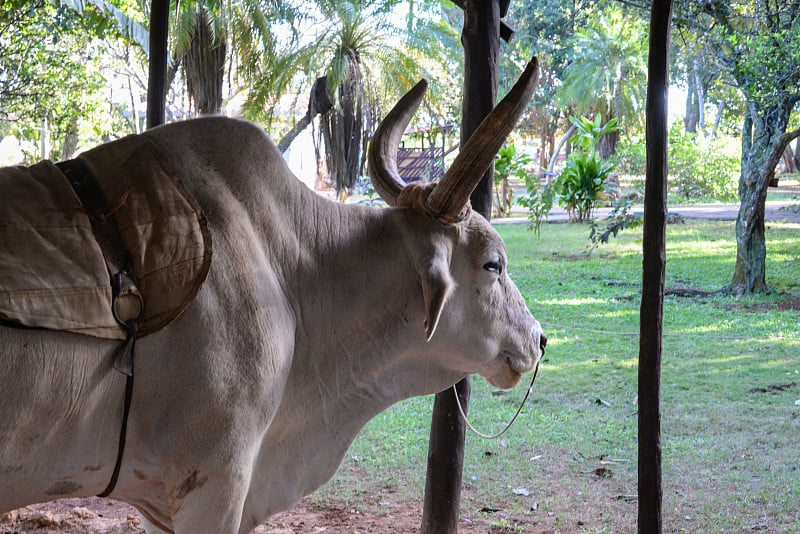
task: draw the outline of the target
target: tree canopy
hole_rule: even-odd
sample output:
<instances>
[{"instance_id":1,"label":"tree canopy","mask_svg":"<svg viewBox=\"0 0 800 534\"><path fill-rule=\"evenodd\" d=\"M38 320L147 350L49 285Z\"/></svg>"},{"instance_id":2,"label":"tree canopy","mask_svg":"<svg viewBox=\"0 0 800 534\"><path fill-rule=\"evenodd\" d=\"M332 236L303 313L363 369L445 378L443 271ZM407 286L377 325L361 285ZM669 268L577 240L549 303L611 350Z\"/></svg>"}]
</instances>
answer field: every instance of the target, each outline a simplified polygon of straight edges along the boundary
<instances>
[{"instance_id":1,"label":"tree canopy","mask_svg":"<svg viewBox=\"0 0 800 534\"><path fill-rule=\"evenodd\" d=\"M11 134L38 142L40 148L32 157L69 157L76 147L80 119L91 117L89 123L100 124L109 123L108 108L102 105L106 98L102 91L105 87L102 71L106 67L98 53L101 37L106 36L108 28L93 16L79 16L74 10L61 6L57 6L46 0L3 0L0 4L0 134Z\"/></svg>"}]
</instances>

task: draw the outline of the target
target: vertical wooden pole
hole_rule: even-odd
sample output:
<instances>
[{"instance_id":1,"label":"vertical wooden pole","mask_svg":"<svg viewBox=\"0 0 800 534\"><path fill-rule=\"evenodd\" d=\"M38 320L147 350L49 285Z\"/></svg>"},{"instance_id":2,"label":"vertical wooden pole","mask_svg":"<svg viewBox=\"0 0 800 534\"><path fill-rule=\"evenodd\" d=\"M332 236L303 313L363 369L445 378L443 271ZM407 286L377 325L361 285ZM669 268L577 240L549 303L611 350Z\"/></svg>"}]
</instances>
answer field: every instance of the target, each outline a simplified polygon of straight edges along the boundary
<instances>
[{"instance_id":1,"label":"vertical wooden pole","mask_svg":"<svg viewBox=\"0 0 800 534\"><path fill-rule=\"evenodd\" d=\"M435 395L429 445L428 462L423 514L421 534L452 534L457 532L461 491L465 437L465 425L457 410L453 391L449 389ZM465 77L462 107L461 146L463 146L483 119L494 107L496 102L500 29L500 9L498 0L466 0L464 24L461 38L465 51ZM492 165L472 195L471 200L473 208L489 220L491 215L494 166ZM456 385L461 405L467 410L471 387L470 379L466 378Z\"/></svg>"},{"instance_id":2,"label":"vertical wooden pole","mask_svg":"<svg viewBox=\"0 0 800 534\"><path fill-rule=\"evenodd\" d=\"M498 81L498 66L500 50L500 6L498 0L472 0L466 2L464 25L461 36L465 57L465 78L462 102L461 147L465 144L483 120L496 105ZM470 197L473 209L489 220L491 216L494 167L493 162Z\"/></svg>"},{"instance_id":3,"label":"vertical wooden pole","mask_svg":"<svg viewBox=\"0 0 800 534\"><path fill-rule=\"evenodd\" d=\"M149 36L149 63L146 126L148 129L165 123L166 91L167 43L168 33L169 0L152 0L151 6Z\"/></svg>"},{"instance_id":4,"label":"vertical wooden pole","mask_svg":"<svg viewBox=\"0 0 800 534\"><path fill-rule=\"evenodd\" d=\"M665 251L667 204L667 99L669 80L669 50L672 9L672 0L653 0L651 16L646 113L646 140L647 154L644 215L642 297L640 312L640 344L638 378L639 409L638 486L638 533L643 534L658 534L662 532L662 497L660 387L662 344L664 283L666 256Z\"/></svg>"}]
</instances>

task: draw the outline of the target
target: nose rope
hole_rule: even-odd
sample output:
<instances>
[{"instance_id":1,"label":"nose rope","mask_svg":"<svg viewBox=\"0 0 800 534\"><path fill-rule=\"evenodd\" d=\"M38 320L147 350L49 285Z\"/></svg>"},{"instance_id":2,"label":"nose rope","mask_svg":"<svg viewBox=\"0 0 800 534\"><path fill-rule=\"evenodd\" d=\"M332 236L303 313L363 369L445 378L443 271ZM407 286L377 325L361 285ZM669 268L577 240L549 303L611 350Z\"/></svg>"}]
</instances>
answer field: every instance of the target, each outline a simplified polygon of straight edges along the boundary
<instances>
[{"instance_id":1,"label":"nose rope","mask_svg":"<svg viewBox=\"0 0 800 534\"><path fill-rule=\"evenodd\" d=\"M492 435L485 434L476 429L470 422L461 405L455 385L452 386L453 391L456 399L456 403L460 414L469 429L475 434L486 439L497 439L507 432L514 423L521 412L533 388L538 372L540 360L537 362L531 382L521 403L513 417L503 429L499 433Z\"/></svg>"}]
</instances>

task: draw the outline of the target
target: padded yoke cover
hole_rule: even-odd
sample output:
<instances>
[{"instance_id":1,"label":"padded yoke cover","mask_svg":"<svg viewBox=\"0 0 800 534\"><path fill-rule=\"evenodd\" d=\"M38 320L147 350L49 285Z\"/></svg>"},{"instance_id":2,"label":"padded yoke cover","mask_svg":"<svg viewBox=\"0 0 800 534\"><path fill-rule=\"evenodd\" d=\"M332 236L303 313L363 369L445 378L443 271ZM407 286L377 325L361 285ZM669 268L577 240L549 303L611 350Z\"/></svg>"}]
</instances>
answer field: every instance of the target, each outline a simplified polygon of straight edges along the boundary
<instances>
[{"instance_id":1,"label":"padded yoke cover","mask_svg":"<svg viewBox=\"0 0 800 534\"><path fill-rule=\"evenodd\" d=\"M61 171L48 160L29 167L0 168L0 318L26 326L62 330L105 338L126 339L126 332L113 318L110 276L101 250L94 236L89 217ZM132 262L132 270L144 302L144 315L139 331L140 336L155 332L176 318L194 298L205 280L211 263L211 239L206 218L196 201L172 171L168 162L151 141L141 136L130 136L85 152L81 156L100 186Z\"/></svg>"}]
</instances>

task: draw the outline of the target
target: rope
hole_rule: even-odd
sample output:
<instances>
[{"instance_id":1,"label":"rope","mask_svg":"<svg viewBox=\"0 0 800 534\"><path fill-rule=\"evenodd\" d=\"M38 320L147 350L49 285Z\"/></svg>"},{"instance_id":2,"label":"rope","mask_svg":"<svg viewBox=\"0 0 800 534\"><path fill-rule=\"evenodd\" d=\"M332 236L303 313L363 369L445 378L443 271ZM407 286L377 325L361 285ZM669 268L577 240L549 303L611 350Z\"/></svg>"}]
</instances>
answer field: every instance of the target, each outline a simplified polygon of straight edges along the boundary
<instances>
[{"instance_id":1,"label":"rope","mask_svg":"<svg viewBox=\"0 0 800 534\"><path fill-rule=\"evenodd\" d=\"M454 392L459 413L464 420L467 426L472 432L481 437L487 439L497 439L507 432L516 420L524 406L533 388L538 372L539 366L539 362L537 362L531 382L521 403L513 417L501 431L493 435L488 435L481 432L474 427L470 422L461 405L455 385L451 386Z\"/></svg>"}]
</instances>

